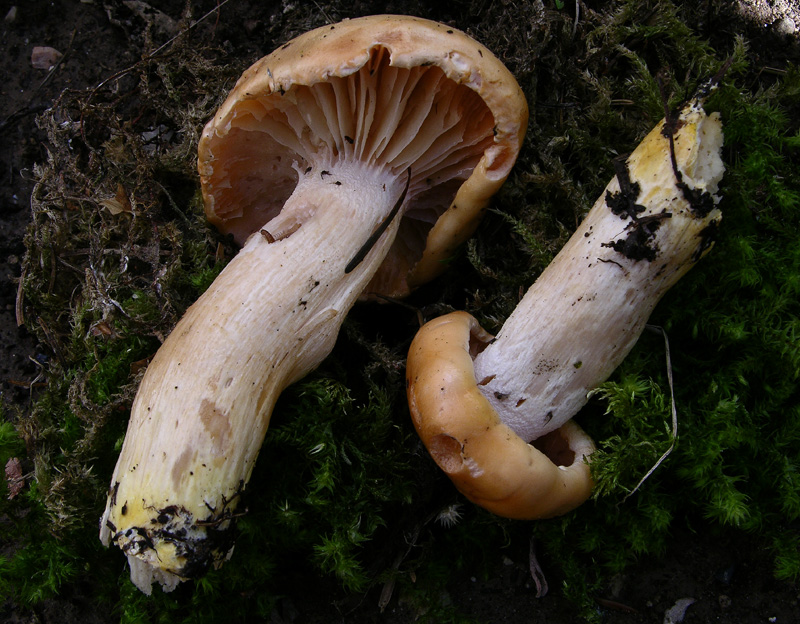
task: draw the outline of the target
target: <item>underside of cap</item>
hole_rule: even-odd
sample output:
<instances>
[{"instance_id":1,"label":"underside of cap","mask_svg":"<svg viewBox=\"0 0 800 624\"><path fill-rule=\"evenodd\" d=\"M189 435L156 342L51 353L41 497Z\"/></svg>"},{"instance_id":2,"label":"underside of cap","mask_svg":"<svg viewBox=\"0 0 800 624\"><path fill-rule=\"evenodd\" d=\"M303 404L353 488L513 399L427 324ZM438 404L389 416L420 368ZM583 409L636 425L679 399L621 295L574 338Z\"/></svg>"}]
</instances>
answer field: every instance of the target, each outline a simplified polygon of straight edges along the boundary
<instances>
[{"instance_id":1,"label":"underside of cap","mask_svg":"<svg viewBox=\"0 0 800 624\"><path fill-rule=\"evenodd\" d=\"M300 174L313 167L327 173L344 161L384 168L400 176L411 170L406 206L394 246L367 291L389 296L403 296L414 286L438 274L443 266L442 261L473 232L489 199L506 178L518 152L527 122L527 104L513 76L489 51L463 33L434 22L402 16L374 16L347 21L303 34L249 68L204 131L200 143L198 164L209 221L241 243L277 214L295 187Z\"/></svg>"},{"instance_id":2,"label":"underside of cap","mask_svg":"<svg viewBox=\"0 0 800 624\"><path fill-rule=\"evenodd\" d=\"M571 420L557 431L529 445L501 421L479 389L472 363L473 358L491 338L470 314L455 312L430 321L419 331L410 348L407 364L407 387L409 407L417 431L435 461L467 498L497 515L517 519L541 519L563 514L577 507L590 496L593 484L587 460L595 448L591 439Z\"/></svg>"}]
</instances>

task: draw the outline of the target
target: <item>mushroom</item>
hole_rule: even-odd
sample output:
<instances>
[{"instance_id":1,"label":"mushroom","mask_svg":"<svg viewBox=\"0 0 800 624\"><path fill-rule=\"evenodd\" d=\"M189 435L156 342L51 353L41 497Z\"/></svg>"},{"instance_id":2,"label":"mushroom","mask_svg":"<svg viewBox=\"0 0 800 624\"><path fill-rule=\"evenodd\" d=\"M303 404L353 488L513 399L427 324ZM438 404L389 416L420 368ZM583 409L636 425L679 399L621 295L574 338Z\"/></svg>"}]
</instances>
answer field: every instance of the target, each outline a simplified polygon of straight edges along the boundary
<instances>
[{"instance_id":1,"label":"mushroom","mask_svg":"<svg viewBox=\"0 0 800 624\"><path fill-rule=\"evenodd\" d=\"M332 349L344 316L360 295L401 296L438 274L458 245L473 232L489 200L508 175L519 150L527 122L527 106L517 82L497 58L466 34L439 23L403 16L371 16L322 27L294 39L247 69L201 136L198 165L208 220L243 246L240 251L176 326L154 357L141 381L101 522L101 541L116 543L127 555L134 583L147 594L156 580L166 589L219 565L230 555L239 500L249 478L279 392L318 366Z\"/></svg>"},{"instance_id":2,"label":"mushroom","mask_svg":"<svg viewBox=\"0 0 800 624\"><path fill-rule=\"evenodd\" d=\"M617 173L563 249L538 278L503 325L496 338L485 332L471 315L459 311L430 321L419 331L410 348L407 365L407 392L411 415L418 432L434 460L468 499L499 515L519 519L545 518L565 513L588 499L593 485L588 462L594 447L588 436L571 419L588 400L587 394L608 378L634 345L658 301L712 246L720 219L717 191L724 169L720 156L723 136L719 113L705 114L700 96L658 124L626 160L617 160Z\"/></svg>"}]
</instances>

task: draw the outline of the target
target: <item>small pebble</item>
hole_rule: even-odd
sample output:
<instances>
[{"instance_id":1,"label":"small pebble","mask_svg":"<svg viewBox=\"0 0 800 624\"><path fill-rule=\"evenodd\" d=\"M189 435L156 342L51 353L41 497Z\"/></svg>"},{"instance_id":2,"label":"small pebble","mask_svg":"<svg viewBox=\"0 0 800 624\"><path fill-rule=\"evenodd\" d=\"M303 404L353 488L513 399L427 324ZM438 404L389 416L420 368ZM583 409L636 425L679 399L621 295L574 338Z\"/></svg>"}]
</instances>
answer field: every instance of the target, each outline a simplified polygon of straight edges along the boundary
<instances>
[{"instance_id":1,"label":"small pebble","mask_svg":"<svg viewBox=\"0 0 800 624\"><path fill-rule=\"evenodd\" d=\"M33 48L31 56L31 64L36 69L49 70L62 58L63 54L54 48L45 46L37 46Z\"/></svg>"},{"instance_id":2,"label":"small pebble","mask_svg":"<svg viewBox=\"0 0 800 624\"><path fill-rule=\"evenodd\" d=\"M674 605L667 610L664 615L663 624L678 624L683 621L688 607L695 603L695 599L691 598L681 598L676 601Z\"/></svg>"}]
</instances>

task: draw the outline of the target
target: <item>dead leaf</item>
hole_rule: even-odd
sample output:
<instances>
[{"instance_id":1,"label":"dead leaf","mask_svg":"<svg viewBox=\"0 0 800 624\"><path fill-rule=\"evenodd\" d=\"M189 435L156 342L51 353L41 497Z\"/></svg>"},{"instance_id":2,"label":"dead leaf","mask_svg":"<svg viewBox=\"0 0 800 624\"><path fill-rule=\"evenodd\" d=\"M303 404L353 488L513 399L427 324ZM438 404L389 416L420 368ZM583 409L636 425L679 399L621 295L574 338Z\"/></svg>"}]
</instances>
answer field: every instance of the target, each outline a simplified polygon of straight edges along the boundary
<instances>
[{"instance_id":1,"label":"dead leaf","mask_svg":"<svg viewBox=\"0 0 800 624\"><path fill-rule=\"evenodd\" d=\"M121 213L128 213L132 212L132 205L123 185L120 183L117 187L117 191L115 197L102 200L98 203L107 208L112 215L117 215Z\"/></svg>"},{"instance_id":2,"label":"dead leaf","mask_svg":"<svg viewBox=\"0 0 800 624\"><path fill-rule=\"evenodd\" d=\"M93 336L98 337L102 336L107 337L115 336L117 334L110 325L105 321L101 321L91 327L90 332Z\"/></svg>"},{"instance_id":3,"label":"dead leaf","mask_svg":"<svg viewBox=\"0 0 800 624\"><path fill-rule=\"evenodd\" d=\"M8 489L8 499L10 500L15 498L23 489L25 481L22 471L21 461L16 457L12 457L7 462L5 468L5 473Z\"/></svg>"},{"instance_id":4,"label":"dead leaf","mask_svg":"<svg viewBox=\"0 0 800 624\"><path fill-rule=\"evenodd\" d=\"M220 243L218 243L217 246L215 256L215 260L216 262L220 262L224 260L225 258L225 251L224 246Z\"/></svg>"},{"instance_id":5,"label":"dead leaf","mask_svg":"<svg viewBox=\"0 0 800 624\"><path fill-rule=\"evenodd\" d=\"M149 356L149 357L139 360L130 364L130 371L131 375L135 375L147 367L152 359L153 356Z\"/></svg>"}]
</instances>

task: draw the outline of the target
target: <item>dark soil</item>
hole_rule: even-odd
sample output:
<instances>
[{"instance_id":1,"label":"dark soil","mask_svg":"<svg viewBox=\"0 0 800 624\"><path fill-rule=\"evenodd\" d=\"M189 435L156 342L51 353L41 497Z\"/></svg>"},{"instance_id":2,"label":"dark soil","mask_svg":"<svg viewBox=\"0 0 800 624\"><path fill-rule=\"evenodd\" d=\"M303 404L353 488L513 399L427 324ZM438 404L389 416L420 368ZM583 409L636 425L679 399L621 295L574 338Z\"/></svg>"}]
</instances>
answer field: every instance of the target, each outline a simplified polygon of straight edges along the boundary
<instances>
[{"instance_id":1,"label":"dark soil","mask_svg":"<svg viewBox=\"0 0 800 624\"><path fill-rule=\"evenodd\" d=\"M13 18L8 3L1 9L2 51L0 66L0 298L0 389L5 400L25 408L47 349L16 323L17 286L29 212L29 200L35 180L34 167L49 157L43 133L37 129L36 118L64 89L87 90L138 61L148 44L142 30L142 17L122 1L33 0L18 3ZM778 623L800 622L799 588L773 579L771 557L756 540L741 535L709 534L706 527L696 531L682 530L674 535L671 548L662 558L647 557L605 589L595 607L604 621L626 623L663 622L666 611L682 598L694 599L683 622ZM549 622L553 624L576 621L576 607L567 601L558 578L558 561L540 561L551 586L546 597L538 598L530 574L527 548L498 554L492 574L455 579L440 599L443 604L455 604L460 612L478 622ZM275 610L273 622L410 622L420 615L395 596L383 613L378 607L378 590L359 597L347 596L331 581L305 577ZM206 21L207 31L242 65L270 51L264 47L277 20L290 20L291 3L232 0ZM785 41L797 35L800 18L795 8L794 23L789 18L792 3L770 2L767 8L774 12L783 7L782 19L757 23L737 22L733 4L707 2L719 22L724 15L726 29L746 31L754 43L752 53L764 68L783 66L792 48ZM76 587L32 612L7 603L0 607L0 619L9 622L109 622L117 619L85 603ZM156 41L167 41L185 9L182 1L157 2L169 20L148 34ZM51 46L64 54L52 70L36 69L30 64L33 46ZM416 5L389 2L355 3L351 13L413 12ZM195 3L194 19L215 7L214 1Z\"/></svg>"}]
</instances>

